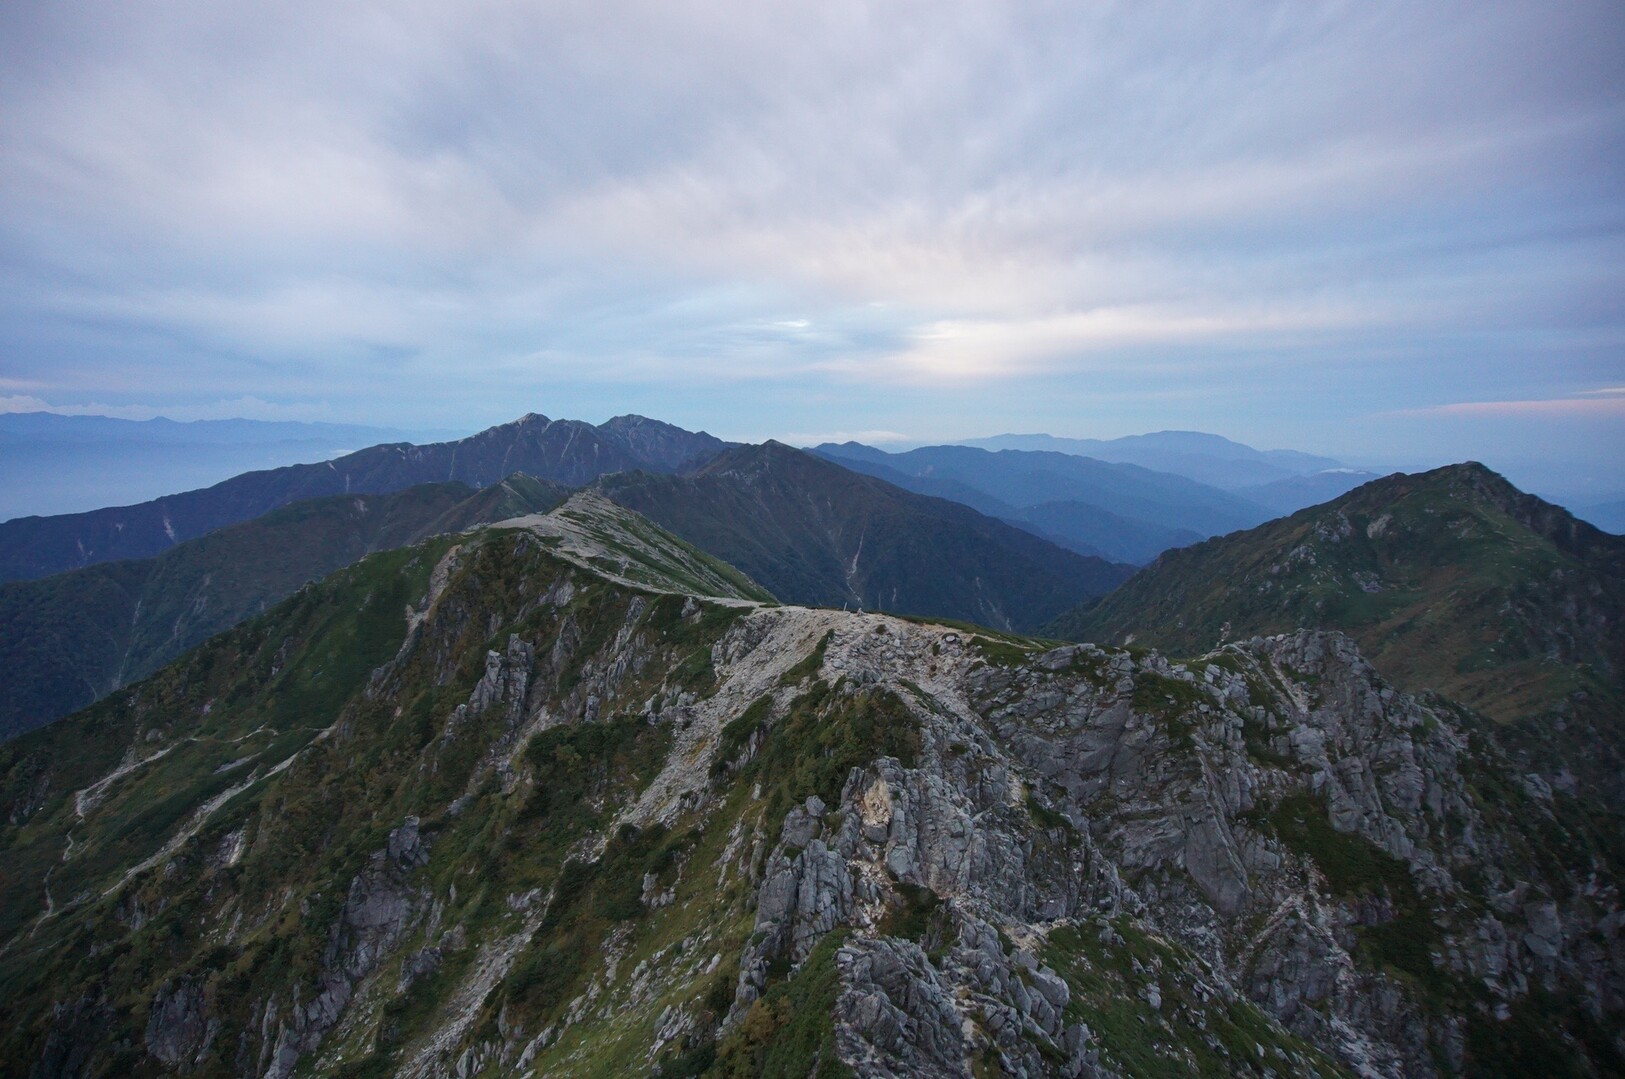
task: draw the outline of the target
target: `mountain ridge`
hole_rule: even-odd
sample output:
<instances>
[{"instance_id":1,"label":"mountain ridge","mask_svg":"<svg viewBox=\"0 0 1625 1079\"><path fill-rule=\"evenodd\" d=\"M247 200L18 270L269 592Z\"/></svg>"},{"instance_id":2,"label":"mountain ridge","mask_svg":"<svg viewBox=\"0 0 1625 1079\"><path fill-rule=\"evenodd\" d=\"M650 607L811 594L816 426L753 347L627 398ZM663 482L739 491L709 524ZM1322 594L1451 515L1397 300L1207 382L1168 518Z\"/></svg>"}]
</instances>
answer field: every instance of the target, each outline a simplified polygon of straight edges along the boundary
<instances>
[{"instance_id":1,"label":"mountain ridge","mask_svg":"<svg viewBox=\"0 0 1625 1079\"><path fill-rule=\"evenodd\" d=\"M760 445L735 447L713 458L701 468L677 477L632 473L602 477L596 489L744 571L785 602L834 606L848 605L967 620L1002 628L1037 626L1061 596L1101 594L1127 576L1127 569L1074 553L956 503L915 494L772 440Z\"/></svg>"},{"instance_id":2,"label":"mountain ridge","mask_svg":"<svg viewBox=\"0 0 1625 1079\"><path fill-rule=\"evenodd\" d=\"M1625 539L1602 532L1557 506L1523 492L1481 464L1470 462L1416 474L1395 473L1330 502L1244 532L1165 553L1114 593L1049 625L1048 631L1067 638L1141 642L1187 655L1214 646L1224 639L1307 627L1347 631L1383 673L1411 691L1433 690L1535 734L1554 723L1583 722L1594 728L1602 755L1593 761L1570 752L1565 758L1623 805L1625 784L1604 775L1625 750Z\"/></svg>"},{"instance_id":3,"label":"mountain ridge","mask_svg":"<svg viewBox=\"0 0 1625 1079\"><path fill-rule=\"evenodd\" d=\"M159 668L197 644L282 600L295 590L375 551L410 545L427 536L455 532L559 504L568 496L564 488L528 477L514 476L478 492L458 483L423 485L383 495L339 495L294 503L257 518L181 543L150 559L104 563L46 578L0 584L0 667L8 672L0 699L0 742L74 711Z\"/></svg>"},{"instance_id":4,"label":"mountain ridge","mask_svg":"<svg viewBox=\"0 0 1625 1079\"><path fill-rule=\"evenodd\" d=\"M495 527L367 557L87 711L0 747L0 988L7 996L0 1057L45 1079L85 1073L385 1076L561 1074L1151 1077L1604 1074L1619 1069L1620 843L1565 792L1528 787L1471 711L1395 691L1341 634L1302 632L1237 643L1177 664L1151 651L1064 645L872 614L706 601L603 576L591 551L571 562L529 528ZM586 504L596 549L637 551L654 527Z\"/></svg>"},{"instance_id":5,"label":"mountain ridge","mask_svg":"<svg viewBox=\"0 0 1625 1079\"><path fill-rule=\"evenodd\" d=\"M1106 553L1110 557L1142 564L1162 550L1199 538L1249 527L1269 518L1270 511L1237 495L1185 477L1128 463L1116 463L1051 451L1002 449L990 450L967 446L933 446L892 454L856 443L820 445L813 451L837 463L889 479L902 474L902 484L974 505L988 499L1007 509L997 515L1027 529ZM1098 515L1093 521L1083 509L1060 515L1053 508L1066 504L1088 508ZM1051 512L1033 514L1038 506L1051 506Z\"/></svg>"},{"instance_id":6,"label":"mountain ridge","mask_svg":"<svg viewBox=\"0 0 1625 1079\"><path fill-rule=\"evenodd\" d=\"M246 473L211 486L132 505L50 517L26 517L0 523L0 581L28 579L115 559L147 557L225 525L250 519L295 500L334 494L384 493L428 482L456 481L483 488L517 472L576 487L604 473L641 468L670 472L726 445L719 439L639 417L621 417L600 426L530 414L461 440L417 446L409 443L382 444L329 461Z\"/></svg>"},{"instance_id":7,"label":"mountain ridge","mask_svg":"<svg viewBox=\"0 0 1625 1079\"><path fill-rule=\"evenodd\" d=\"M1169 472L1228 490L1267 483L1292 476L1340 467L1342 463L1334 459L1293 450L1258 450L1253 447L1209 432L1168 430L1110 439L1068 438L1042 434L1023 435L1009 434L961 441L957 444L990 449L1048 450L1118 463L1132 463L1160 471Z\"/></svg>"}]
</instances>

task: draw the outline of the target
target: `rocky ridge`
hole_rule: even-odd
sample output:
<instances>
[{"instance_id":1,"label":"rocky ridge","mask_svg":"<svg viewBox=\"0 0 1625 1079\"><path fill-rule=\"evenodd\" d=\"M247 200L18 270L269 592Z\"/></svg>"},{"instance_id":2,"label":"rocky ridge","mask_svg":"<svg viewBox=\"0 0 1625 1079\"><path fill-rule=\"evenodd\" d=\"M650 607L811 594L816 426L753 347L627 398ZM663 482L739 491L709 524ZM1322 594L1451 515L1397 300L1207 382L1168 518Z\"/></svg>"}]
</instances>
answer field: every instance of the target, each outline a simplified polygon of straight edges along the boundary
<instances>
[{"instance_id":1,"label":"rocky ridge","mask_svg":"<svg viewBox=\"0 0 1625 1079\"><path fill-rule=\"evenodd\" d=\"M509 527L359 564L105 704L5 747L0 762L1 847L13 869L0 908L0 985L9 1000L2 1052L42 1077L98 1074L587 1075L1493 1075L1532 1061L1598 1075L1620 1066L1625 953L1615 840L1569 795L1515 769L1471 711L1398 692L1338 633L1304 632L1243 640L1182 664L1142 650L1062 645L876 615L705 600L562 553L531 529ZM408 610L377 594L378 633L343 684L290 682L330 668L345 635L324 614L380 592L386 579L410 594ZM65 752L92 732L113 745L101 759ZM140 808L180 790L169 824ZM73 797L116 771L94 800Z\"/></svg>"}]
</instances>

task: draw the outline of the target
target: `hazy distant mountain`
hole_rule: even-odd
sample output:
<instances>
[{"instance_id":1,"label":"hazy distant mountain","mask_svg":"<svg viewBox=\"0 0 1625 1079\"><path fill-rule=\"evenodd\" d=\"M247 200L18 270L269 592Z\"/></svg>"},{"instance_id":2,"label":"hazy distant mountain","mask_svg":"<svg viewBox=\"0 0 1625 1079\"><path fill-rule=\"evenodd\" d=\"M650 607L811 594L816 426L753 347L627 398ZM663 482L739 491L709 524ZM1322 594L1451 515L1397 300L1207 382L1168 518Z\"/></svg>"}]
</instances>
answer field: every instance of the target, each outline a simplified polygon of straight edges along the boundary
<instances>
[{"instance_id":1,"label":"hazy distant mountain","mask_svg":"<svg viewBox=\"0 0 1625 1079\"><path fill-rule=\"evenodd\" d=\"M1293 476L1254 486L1241 488L1235 492L1281 515L1289 514L1301 509L1327 502L1380 477L1377 473L1357 469L1335 468L1298 476Z\"/></svg>"},{"instance_id":2,"label":"hazy distant mountain","mask_svg":"<svg viewBox=\"0 0 1625 1079\"><path fill-rule=\"evenodd\" d=\"M891 454L857 443L819 445L814 452L852 468L888 478L899 475L933 486L935 493L977 505L954 491L967 488L1012 510L998 516L1119 560L1143 563L1162 550L1209 536L1255 525L1272 515L1268 509L1231 493L1177 475L1156 472L1136 465L1112 463L1051 451L985 450L964 446L938 446Z\"/></svg>"},{"instance_id":3,"label":"hazy distant mountain","mask_svg":"<svg viewBox=\"0 0 1625 1079\"><path fill-rule=\"evenodd\" d=\"M1017 517L1005 519L1080 553L1099 553L1112 560L1143 566L1164 550L1191 545L1207 537L1190 529L1171 528L1115 514L1085 502L1060 500L1042 503L1022 509Z\"/></svg>"},{"instance_id":4,"label":"hazy distant mountain","mask_svg":"<svg viewBox=\"0 0 1625 1079\"><path fill-rule=\"evenodd\" d=\"M280 601L294 590L374 552L404 546L430 536L550 509L566 499L567 488L518 474L478 492L459 482L424 485L385 495L343 495L298 502L256 519L177 545L155 558L106 563L41 579L0 585L0 670L7 672L0 702L0 741L65 715L143 677L195 645Z\"/></svg>"},{"instance_id":5,"label":"hazy distant mountain","mask_svg":"<svg viewBox=\"0 0 1625 1079\"><path fill-rule=\"evenodd\" d=\"M1199 541L1204 535L1190 530L1174 529L1114 514L1100 507L1077 501L1052 501L1025 507L1014 506L958 480L910 474L880 462L888 455L855 442L842 447L820 446L811 451L848 469L870 475L914 493L952 500L1040 536L1077 553L1142 566L1165 549ZM860 456L845 456L842 451L856 452Z\"/></svg>"},{"instance_id":6,"label":"hazy distant mountain","mask_svg":"<svg viewBox=\"0 0 1625 1079\"><path fill-rule=\"evenodd\" d=\"M296 465L240 475L212 486L133 505L51 517L27 517L0 524L0 581L33 578L115 559L147 557L219 527L249 519L296 500L340 493L380 493L431 482L454 481L482 488L518 471L575 487L606 473L634 469L670 472L726 447L719 438L636 417L618 417L600 426L532 414L461 440L418 446L405 443L376 446L321 463Z\"/></svg>"},{"instance_id":7,"label":"hazy distant mountain","mask_svg":"<svg viewBox=\"0 0 1625 1079\"><path fill-rule=\"evenodd\" d=\"M358 425L245 420L178 422L165 419L134 421L98 416L63 416L50 413L0 414L0 521L26 516L84 512L112 505L126 505L216 483L245 472L323 461L372 445L398 441L427 442L460 435L444 432L412 431Z\"/></svg>"},{"instance_id":8,"label":"hazy distant mountain","mask_svg":"<svg viewBox=\"0 0 1625 1079\"><path fill-rule=\"evenodd\" d=\"M1021 435L1009 434L963 441L959 444L989 449L1044 450L1088 457L1104 461L1135 464L1161 472L1168 472L1227 490L1256 486L1296 475L1312 473L1340 467L1340 462L1330 458L1287 450L1261 451L1214 434L1185 431L1165 431L1108 440L1063 438L1044 434Z\"/></svg>"},{"instance_id":9,"label":"hazy distant mountain","mask_svg":"<svg viewBox=\"0 0 1625 1079\"><path fill-rule=\"evenodd\" d=\"M954 502L918 495L788 446L771 442L730 449L690 475L668 476L639 473L606 476L596 485L602 492L700 548L738 567L785 602L833 606L844 605L973 621L1001 628L1033 628L1077 601L1109 591L1131 572L1130 568L1078 554Z\"/></svg>"}]
</instances>

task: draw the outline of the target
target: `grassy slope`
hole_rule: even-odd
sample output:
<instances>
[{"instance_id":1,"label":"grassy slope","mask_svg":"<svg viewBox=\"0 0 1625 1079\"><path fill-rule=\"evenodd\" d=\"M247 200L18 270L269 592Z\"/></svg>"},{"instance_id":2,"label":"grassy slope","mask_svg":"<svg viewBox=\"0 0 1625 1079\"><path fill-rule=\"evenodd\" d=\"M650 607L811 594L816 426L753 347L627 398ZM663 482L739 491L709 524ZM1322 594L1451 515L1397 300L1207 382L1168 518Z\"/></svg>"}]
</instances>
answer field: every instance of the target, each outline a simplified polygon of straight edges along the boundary
<instances>
[{"instance_id":1,"label":"grassy slope","mask_svg":"<svg viewBox=\"0 0 1625 1079\"><path fill-rule=\"evenodd\" d=\"M1075 611L1050 625L1057 637L1140 642L1181 654L1195 654L1229 639L1309 627L1339 629L1352 634L1378 669L1409 689L1434 689L1503 721L1549 711L1580 692L1611 693L1625 671L1625 638L1618 613L1625 607L1625 544L1517 492L1482 466L1468 465L1375 481L1335 501L1247 531L1166 554L1096 606Z\"/></svg>"},{"instance_id":2,"label":"grassy slope","mask_svg":"<svg viewBox=\"0 0 1625 1079\"><path fill-rule=\"evenodd\" d=\"M0 1060L36 1058L58 1000L87 1002L102 1074L157 1075L160 1067L139 1048L153 999L163 985L192 981L224 1028L198 1073L228 1073L243 1036L258 1031L257 1004L297 988L310 1001L351 882L408 814L419 817L430 855L409 884L440 905L433 926L414 921L397 955L435 946L441 964L399 993L399 958L391 958L301 1074L392 1076L457 1009L456 988L497 940L528 933L505 972L468 1013L467 1040L546 1030L596 983L604 995L533 1061L538 1076L641 1075L662 1014L674 1005L715 1020L733 997L734 963L753 928L752 836L775 837L785 810L814 792L832 804L849 769L884 752L909 766L921 750L918 731L890 694L823 683L811 658L785 672L779 708L757 701L723 731L725 767L712 771L720 804L665 828L613 829L615 817L668 758L672 727L639 714L651 696L665 704L713 692L712 646L743 612L662 595L610 584L561 562L523 531L501 529L468 540L420 636L404 651L404 605L417 605L450 539L371 557L300 593L101 705L0 748L0 997ZM1073 987L1068 1017L1089 1023L1107 1062L1128 1075L1339 1071L1245 1000L1208 1007L1201 961L1119 918L1114 941L1087 923L1050 934L1044 956ZM780 1075L841 1074L829 1055L835 935L795 971L776 971L765 995L723 1040L669 1045L670 1074ZM534 684L553 715L580 716L588 671L622 670L595 704L598 720L549 728L513 745L515 770L504 776L489 756L511 733L501 708L448 723L511 633L549 646L559 665L538 667ZM1283 806L1268 825L1321 864L1337 886L1361 892L1385 887L1387 865L1370 850L1306 825ZM118 894L107 888L159 849L196 803L259 775ZM1137 707L1168 706L1167 723L1203 702L1192 684L1141 672L1132 691ZM79 818L72 794L109 773L128 745L150 758ZM883 928L929 949L943 944L928 895ZM973 641L996 666L1025 663L1034 642L991 638ZM1043 820L1030 800L1038 848L1075 839L1065 820ZM1528 796L1511 784L1493 799L1515 816ZM673 893L662 907L642 903L644 880ZM618 663L617 641L631 641L642 663ZM40 918L40 899L48 885L56 913ZM999 1074L995 1060L977 1060L977 1074ZM221 858L240 835L241 860ZM1145 1003L1154 982L1164 1005Z\"/></svg>"},{"instance_id":3,"label":"grassy slope","mask_svg":"<svg viewBox=\"0 0 1625 1079\"><path fill-rule=\"evenodd\" d=\"M153 559L103 564L43 579L0 586L0 666L9 672L0 702L0 737L10 736L86 706L111 691L148 674L209 637L274 604L300 586L351 563L370 552L403 546L424 537L551 507L564 499L563 487L519 475L478 493L461 484L430 484L387 495L336 496L295 503L259 518L179 545Z\"/></svg>"},{"instance_id":4,"label":"grassy slope","mask_svg":"<svg viewBox=\"0 0 1625 1079\"><path fill-rule=\"evenodd\" d=\"M786 602L828 606L859 605L867 608L961 619L1007 628L1032 628L1083 597L1101 594L1123 578L1125 568L1068 551L960 505L907 492L788 447L771 444L730 450L692 476L674 477L635 473L599 481L604 494L739 568Z\"/></svg>"}]
</instances>

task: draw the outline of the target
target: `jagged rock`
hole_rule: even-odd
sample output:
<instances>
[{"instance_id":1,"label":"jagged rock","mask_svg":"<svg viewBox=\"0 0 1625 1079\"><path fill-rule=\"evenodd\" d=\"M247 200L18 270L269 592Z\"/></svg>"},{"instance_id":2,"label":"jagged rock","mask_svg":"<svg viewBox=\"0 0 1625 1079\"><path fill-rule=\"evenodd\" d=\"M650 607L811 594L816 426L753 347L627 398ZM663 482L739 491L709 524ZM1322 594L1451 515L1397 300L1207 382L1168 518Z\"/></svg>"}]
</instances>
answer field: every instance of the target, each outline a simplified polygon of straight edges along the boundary
<instances>
[{"instance_id":1,"label":"jagged rock","mask_svg":"<svg viewBox=\"0 0 1625 1079\"><path fill-rule=\"evenodd\" d=\"M414 1076L592 1070L609 1058L647 1073L679 1053L689 1066L746 1038L814 1034L860 1076L1131 1074L1124 1029L1180 1054L1199 1052L1243 1075L1348 1073L1417 1079L1473 1066L1469 1023L1527 1024L1531 1000L1562 999L1606 1031L1625 1013L1625 916L1607 843L1532 857L1531 846L1589 826L1560 786L1525 783L1470 713L1394 691L1343 637L1309 632L1237 642L1190 662L1085 645L1047 649L878 616L786 607L736 608L622 588L575 564L513 584L470 543L396 656L366 678L366 694L247 797L179 825L148 866L89 888L57 889L38 936L100 942L152 931L184 899L175 966L152 971L144 1052L170 1070L231 1058L235 1072L279 1079L354 1065ZM104 1034L109 1006L88 997L31 1012L38 1075L105 1071L121 1051ZM61 848L45 850L56 883L108 848L91 804ZM304 866L264 880L283 817L297 818ZM827 1015L790 1014L809 982L834 995ZM266 960L268 941L303 955L302 975ZM225 964L251 984L247 1000L224 1002ZM358 845L350 818L390 832ZM1428 999L1435 982L1462 996ZM170 729L147 715L133 730Z\"/></svg>"},{"instance_id":2,"label":"jagged rock","mask_svg":"<svg viewBox=\"0 0 1625 1079\"><path fill-rule=\"evenodd\" d=\"M201 987L194 981L187 980L176 983L165 983L152 1002L145 1034L147 1050L168 1067L181 1069L200 1058L207 1052L218 1029L218 1023L208 1017Z\"/></svg>"}]
</instances>

